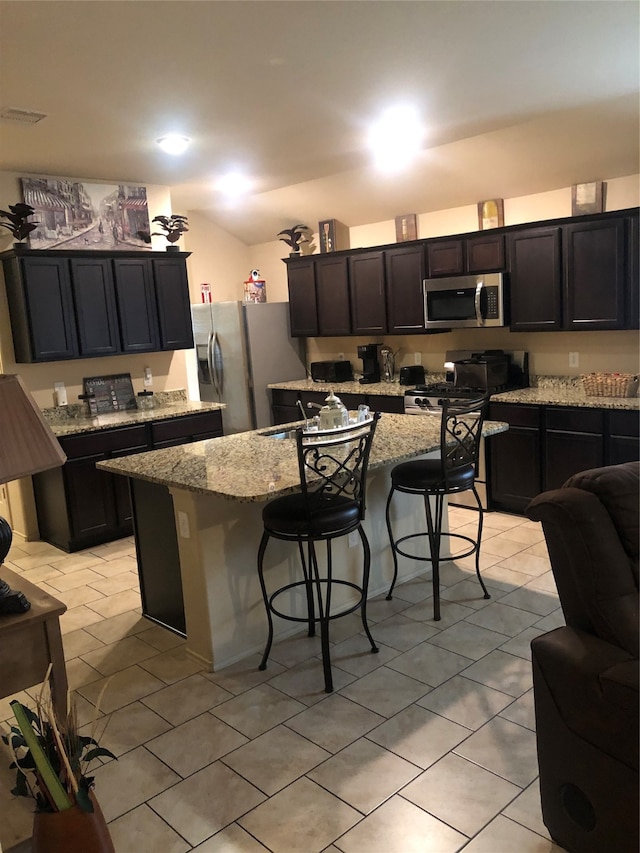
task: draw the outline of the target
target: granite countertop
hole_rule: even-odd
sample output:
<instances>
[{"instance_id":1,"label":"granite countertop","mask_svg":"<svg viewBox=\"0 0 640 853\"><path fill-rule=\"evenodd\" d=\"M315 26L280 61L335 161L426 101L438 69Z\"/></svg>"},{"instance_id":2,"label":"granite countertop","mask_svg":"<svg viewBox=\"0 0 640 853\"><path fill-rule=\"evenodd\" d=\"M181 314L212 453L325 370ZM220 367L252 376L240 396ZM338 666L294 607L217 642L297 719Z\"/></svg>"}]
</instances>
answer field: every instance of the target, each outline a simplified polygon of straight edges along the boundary
<instances>
[{"instance_id":1,"label":"granite countertop","mask_svg":"<svg viewBox=\"0 0 640 853\"><path fill-rule=\"evenodd\" d=\"M270 435L303 423L297 423L237 434L139 454L97 463L97 468L174 488L218 496L243 502L259 502L299 490L300 481L295 440L277 439ZM373 442L369 464L370 470L409 459L438 449L440 441L440 419L386 413L381 416ZM488 421L484 424L483 435L489 436L508 430L508 424Z\"/></svg>"},{"instance_id":2,"label":"granite countertop","mask_svg":"<svg viewBox=\"0 0 640 853\"><path fill-rule=\"evenodd\" d=\"M546 377L540 376L531 378L532 387L493 394L491 400L497 402L594 408L628 410L640 410L640 397L607 397L585 396L580 377ZM338 395L351 393L376 395L403 396L406 390L412 390L415 386L400 385L397 381L390 383L361 384L357 381L336 383L315 382L311 380L295 380L287 382L272 384L269 388L287 390L328 392L332 389ZM444 374L429 374L426 379L427 384L444 381Z\"/></svg>"},{"instance_id":3,"label":"granite countertop","mask_svg":"<svg viewBox=\"0 0 640 853\"><path fill-rule=\"evenodd\" d=\"M116 427L134 425L154 421L182 417L190 414L225 409L225 404L191 401L184 397L170 392L164 395L158 393L158 401L152 410L128 410L106 413L93 417L86 417L82 414L83 406L75 404L43 410L42 414L57 438L98 431Z\"/></svg>"}]
</instances>

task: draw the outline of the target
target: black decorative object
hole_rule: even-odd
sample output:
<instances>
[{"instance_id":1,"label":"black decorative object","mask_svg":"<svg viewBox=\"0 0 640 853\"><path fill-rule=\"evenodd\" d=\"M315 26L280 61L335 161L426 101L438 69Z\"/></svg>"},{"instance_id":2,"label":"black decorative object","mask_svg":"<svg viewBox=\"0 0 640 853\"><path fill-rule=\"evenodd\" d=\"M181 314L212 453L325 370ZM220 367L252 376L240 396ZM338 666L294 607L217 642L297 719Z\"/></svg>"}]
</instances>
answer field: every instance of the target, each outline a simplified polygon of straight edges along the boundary
<instances>
[{"instance_id":1,"label":"black decorative object","mask_svg":"<svg viewBox=\"0 0 640 853\"><path fill-rule=\"evenodd\" d=\"M29 217L35 214L34 208L27 204L23 203L19 203L15 205L9 205L9 211L0 210L0 217L7 219L9 222L0 222L0 226L7 228L13 236L15 240L20 241L24 240L31 232L37 228L39 223L27 221Z\"/></svg>"},{"instance_id":2,"label":"black decorative object","mask_svg":"<svg viewBox=\"0 0 640 853\"><path fill-rule=\"evenodd\" d=\"M164 230L161 232L152 232L151 236L164 236L171 245L166 248L177 250L177 248L172 245L177 242L183 234L189 230L187 217L182 215L174 215L170 216L162 215L152 218L152 223L157 223Z\"/></svg>"},{"instance_id":3,"label":"black decorative object","mask_svg":"<svg viewBox=\"0 0 640 853\"><path fill-rule=\"evenodd\" d=\"M277 237L291 247L292 251L290 255L295 256L302 252L302 244L310 242L311 230L306 225L298 224L289 229L285 229L278 234Z\"/></svg>"}]
</instances>

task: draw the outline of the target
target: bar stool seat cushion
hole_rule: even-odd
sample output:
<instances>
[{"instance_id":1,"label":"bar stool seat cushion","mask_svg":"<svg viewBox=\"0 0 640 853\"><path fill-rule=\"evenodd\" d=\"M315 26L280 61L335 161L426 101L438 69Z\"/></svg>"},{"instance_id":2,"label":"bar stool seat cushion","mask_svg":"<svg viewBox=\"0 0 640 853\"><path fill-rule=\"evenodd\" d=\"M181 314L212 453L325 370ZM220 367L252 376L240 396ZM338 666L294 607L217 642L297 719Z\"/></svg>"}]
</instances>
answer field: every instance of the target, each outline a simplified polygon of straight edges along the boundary
<instances>
[{"instance_id":1,"label":"bar stool seat cushion","mask_svg":"<svg viewBox=\"0 0 640 853\"><path fill-rule=\"evenodd\" d=\"M441 459L436 459L404 462L394 467L391 474L392 484L395 488L413 490L422 492L445 491L450 492L471 489L474 482L475 471L473 463L459 468L451 469L448 473L446 488Z\"/></svg>"},{"instance_id":2,"label":"bar stool seat cushion","mask_svg":"<svg viewBox=\"0 0 640 853\"><path fill-rule=\"evenodd\" d=\"M360 520L360 506L354 501L341 495L325 495L317 493L308 495L306 499L300 494L288 495L270 502L263 510L263 521L265 529L271 534L307 538L343 535L358 527Z\"/></svg>"}]
</instances>

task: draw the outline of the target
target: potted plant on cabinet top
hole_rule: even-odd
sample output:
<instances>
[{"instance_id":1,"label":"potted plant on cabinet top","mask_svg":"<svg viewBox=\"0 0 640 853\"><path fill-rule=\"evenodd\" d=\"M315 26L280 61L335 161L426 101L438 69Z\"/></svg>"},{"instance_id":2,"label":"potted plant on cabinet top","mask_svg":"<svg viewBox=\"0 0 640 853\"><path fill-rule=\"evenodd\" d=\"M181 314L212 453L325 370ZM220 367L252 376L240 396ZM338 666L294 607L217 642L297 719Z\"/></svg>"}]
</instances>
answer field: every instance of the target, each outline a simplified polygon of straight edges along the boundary
<instances>
[{"instance_id":1,"label":"potted plant on cabinet top","mask_svg":"<svg viewBox=\"0 0 640 853\"><path fill-rule=\"evenodd\" d=\"M18 243L22 241L34 230L38 227L39 223L27 221L29 217L35 214L34 208L27 204L21 203L14 205L9 205L9 210L0 210L0 217L8 220L8 222L0 222L0 226L7 228Z\"/></svg>"},{"instance_id":2,"label":"potted plant on cabinet top","mask_svg":"<svg viewBox=\"0 0 640 853\"><path fill-rule=\"evenodd\" d=\"M16 770L16 784L11 793L17 796L31 797L35 804L32 847L34 853L115 853L104 817L92 791L94 778L87 774L89 764L98 757L117 758L110 751L99 746L93 737L79 735L76 713L73 706L65 721L58 720L53 710L50 698L44 699L44 690L36 702L36 712L16 700L10 703L18 725L11 726L10 733L2 735L2 741L8 746L13 758L10 768Z\"/></svg>"},{"instance_id":3,"label":"potted plant on cabinet top","mask_svg":"<svg viewBox=\"0 0 640 853\"><path fill-rule=\"evenodd\" d=\"M187 217L182 215L174 215L168 216L164 215L160 215L153 218L152 223L156 223L164 230L161 232L152 232L152 236L164 236L170 245L166 247L168 251L179 251L179 247L174 245L179 240L183 233L189 230Z\"/></svg>"}]
</instances>

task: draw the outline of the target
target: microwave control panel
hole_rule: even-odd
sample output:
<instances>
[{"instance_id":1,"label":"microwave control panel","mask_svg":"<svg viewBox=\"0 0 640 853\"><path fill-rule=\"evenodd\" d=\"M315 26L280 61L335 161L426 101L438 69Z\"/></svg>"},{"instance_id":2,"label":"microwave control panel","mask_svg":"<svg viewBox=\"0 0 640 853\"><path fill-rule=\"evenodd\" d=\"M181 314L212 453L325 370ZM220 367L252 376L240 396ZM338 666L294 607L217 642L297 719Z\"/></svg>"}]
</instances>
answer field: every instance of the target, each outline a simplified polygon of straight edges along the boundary
<instances>
[{"instance_id":1,"label":"microwave control panel","mask_svg":"<svg viewBox=\"0 0 640 853\"><path fill-rule=\"evenodd\" d=\"M499 319L498 286L485 286L484 291L486 298L486 311L484 315L486 319Z\"/></svg>"}]
</instances>

